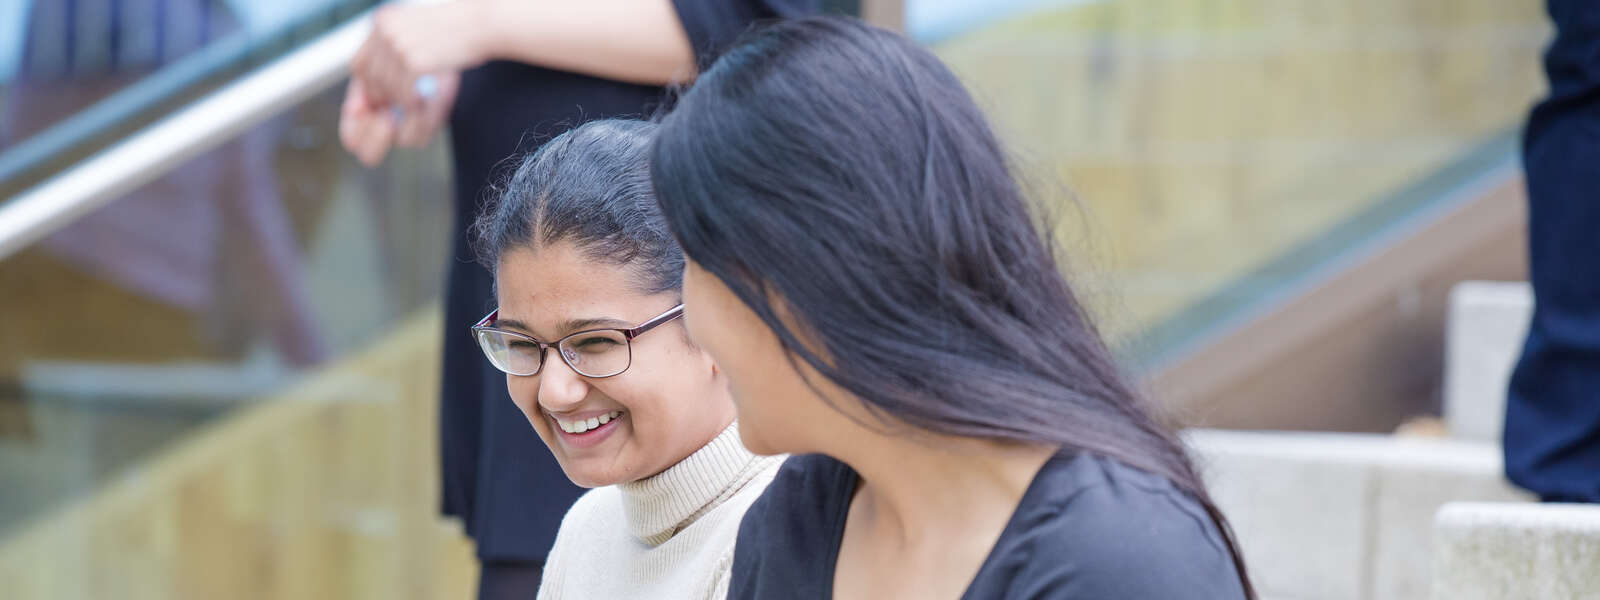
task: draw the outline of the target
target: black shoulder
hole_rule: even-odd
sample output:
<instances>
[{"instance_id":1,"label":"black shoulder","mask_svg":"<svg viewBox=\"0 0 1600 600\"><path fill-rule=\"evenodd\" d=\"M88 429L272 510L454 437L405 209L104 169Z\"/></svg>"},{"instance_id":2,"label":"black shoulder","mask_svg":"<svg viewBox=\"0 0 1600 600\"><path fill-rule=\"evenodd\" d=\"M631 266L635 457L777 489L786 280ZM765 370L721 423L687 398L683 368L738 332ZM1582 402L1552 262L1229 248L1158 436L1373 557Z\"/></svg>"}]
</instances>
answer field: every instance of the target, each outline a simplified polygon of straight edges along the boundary
<instances>
[{"instance_id":1,"label":"black shoulder","mask_svg":"<svg viewBox=\"0 0 1600 600\"><path fill-rule=\"evenodd\" d=\"M1181 598L1234 600L1245 595L1221 531L1198 501L1164 478L1104 458L1081 455L1052 460L1042 478L1044 496L1016 516L1021 522L1008 558L1012 571L1006 596L1017 598L1115 598L1131 600Z\"/></svg>"},{"instance_id":2,"label":"black shoulder","mask_svg":"<svg viewBox=\"0 0 1600 600\"><path fill-rule=\"evenodd\" d=\"M832 580L823 574L831 571L831 559L837 551L837 537L848 509L849 492L855 481L855 473L841 462L821 455L797 455L787 459L763 493L748 509L742 519L736 542L728 597L732 599L772 599L825 597Z\"/></svg>"},{"instance_id":3,"label":"black shoulder","mask_svg":"<svg viewBox=\"0 0 1600 600\"><path fill-rule=\"evenodd\" d=\"M787 458L763 493L746 512L741 525L739 536L741 542L748 536L763 536L774 533L774 529L809 528L827 517L833 510L828 501L838 495L840 487L852 483L854 474L844 463L823 455L795 455Z\"/></svg>"}]
</instances>

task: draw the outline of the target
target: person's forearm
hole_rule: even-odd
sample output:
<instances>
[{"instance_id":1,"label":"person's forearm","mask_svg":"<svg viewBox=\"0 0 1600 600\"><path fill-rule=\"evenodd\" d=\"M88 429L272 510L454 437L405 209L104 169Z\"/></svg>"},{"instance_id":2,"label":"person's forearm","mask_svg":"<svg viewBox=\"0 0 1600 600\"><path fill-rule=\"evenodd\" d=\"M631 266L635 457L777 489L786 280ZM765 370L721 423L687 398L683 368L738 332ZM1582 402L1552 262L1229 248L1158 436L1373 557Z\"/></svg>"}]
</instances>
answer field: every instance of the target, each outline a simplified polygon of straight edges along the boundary
<instances>
[{"instance_id":1,"label":"person's forearm","mask_svg":"<svg viewBox=\"0 0 1600 600\"><path fill-rule=\"evenodd\" d=\"M693 79L696 68L690 41L670 0L457 0L473 4L480 22L484 58L514 61L632 83L660 85Z\"/></svg>"}]
</instances>

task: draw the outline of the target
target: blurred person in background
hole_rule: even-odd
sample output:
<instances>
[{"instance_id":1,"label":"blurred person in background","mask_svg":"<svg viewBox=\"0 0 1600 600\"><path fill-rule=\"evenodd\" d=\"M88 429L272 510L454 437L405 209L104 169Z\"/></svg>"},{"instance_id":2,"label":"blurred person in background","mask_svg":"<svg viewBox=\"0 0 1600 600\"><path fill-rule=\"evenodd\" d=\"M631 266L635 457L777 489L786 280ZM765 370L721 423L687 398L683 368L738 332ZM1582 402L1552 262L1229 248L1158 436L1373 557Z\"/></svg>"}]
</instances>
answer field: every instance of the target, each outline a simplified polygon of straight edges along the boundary
<instances>
[{"instance_id":1,"label":"blurred person in background","mask_svg":"<svg viewBox=\"0 0 1600 600\"><path fill-rule=\"evenodd\" d=\"M343 144L367 165L377 165L391 148L423 146L448 122L454 165L455 236L447 286L440 422L443 513L460 517L482 563L479 598L526 598L532 594L563 515L583 490L572 484L507 394L503 375L486 361L463 330L492 308L492 273L473 261L467 232L492 185L508 176L504 169L563 131L593 119L651 115L663 102L664 86L687 83L727 43L756 21L816 11L815 0L590 0L582 2L515 0L456 0L444 2L389 5L376 12L371 33L354 60L339 128Z\"/></svg>"},{"instance_id":2,"label":"blurred person in background","mask_svg":"<svg viewBox=\"0 0 1600 600\"><path fill-rule=\"evenodd\" d=\"M1543 60L1551 92L1532 112L1525 133L1523 150L1529 203L1530 272L1536 307L1523 353L1512 375L1503 437L1507 477L1549 502L1600 502L1600 3L1593 0L1548 0L1547 7L1555 23L1556 35Z\"/></svg>"}]
</instances>

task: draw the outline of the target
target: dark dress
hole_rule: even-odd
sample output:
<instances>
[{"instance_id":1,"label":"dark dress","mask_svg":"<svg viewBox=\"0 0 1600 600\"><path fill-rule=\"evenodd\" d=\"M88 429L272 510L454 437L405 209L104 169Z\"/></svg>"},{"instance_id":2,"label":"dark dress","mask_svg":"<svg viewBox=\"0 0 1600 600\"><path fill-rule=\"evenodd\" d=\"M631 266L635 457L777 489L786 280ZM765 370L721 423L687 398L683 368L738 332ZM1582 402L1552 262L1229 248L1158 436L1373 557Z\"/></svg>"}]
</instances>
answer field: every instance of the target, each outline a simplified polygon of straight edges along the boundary
<instances>
[{"instance_id":1,"label":"dark dress","mask_svg":"<svg viewBox=\"0 0 1600 600\"><path fill-rule=\"evenodd\" d=\"M1545 65L1551 92L1533 111L1526 130L1523 148L1529 204L1530 273L1536 308L1523 352L1510 383L1504 433L1505 468L1510 479L1548 501L1600 502L1600 265L1600 133L1600 14L1600 3L1593 0L1548 0L1548 7L1558 35L1545 54Z\"/></svg>"},{"instance_id":2,"label":"dark dress","mask_svg":"<svg viewBox=\"0 0 1600 600\"><path fill-rule=\"evenodd\" d=\"M447 289L443 380L440 411L443 512L460 518L485 564L486 580L497 563L542 565L564 514L582 490L570 483L528 422L506 394L505 377L487 362L468 334L470 326L493 308L492 273L476 263L466 228L473 222L493 183L507 177L519 158L536 150L543 142L585 121L611 117L647 117L662 104L663 88L628 84L511 62L492 62L465 73L450 122L455 174L455 236ZM816 10L813 0L676 0L677 11L702 65L708 63L714 52L758 20L796 15Z\"/></svg>"},{"instance_id":3,"label":"dark dress","mask_svg":"<svg viewBox=\"0 0 1600 600\"><path fill-rule=\"evenodd\" d=\"M1161 478L1100 457L1059 455L1049 460L1035 477L992 550L962 597L969 600L1004 598L1098 600L1243 599L1243 588L1219 530L1198 503ZM820 454L790 457L766 491L745 514L736 543L729 599L831 599L835 567L849 506L860 477L846 464Z\"/></svg>"}]
</instances>

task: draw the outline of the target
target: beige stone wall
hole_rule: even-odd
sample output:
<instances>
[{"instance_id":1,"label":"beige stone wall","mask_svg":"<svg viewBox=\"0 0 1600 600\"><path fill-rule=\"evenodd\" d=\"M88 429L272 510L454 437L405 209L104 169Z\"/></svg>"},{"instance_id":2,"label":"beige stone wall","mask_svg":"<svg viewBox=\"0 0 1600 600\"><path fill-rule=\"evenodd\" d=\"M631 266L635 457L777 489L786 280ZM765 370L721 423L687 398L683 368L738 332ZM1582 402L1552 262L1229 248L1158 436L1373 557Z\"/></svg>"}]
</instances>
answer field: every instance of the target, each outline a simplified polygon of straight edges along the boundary
<instances>
[{"instance_id":1,"label":"beige stone wall","mask_svg":"<svg viewBox=\"0 0 1600 600\"><path fill-rule=\"evenodd\" d=\"M1492 137L1515 129L1544 85L1537 59L1550 33L1541 0L1116 0L1022 15L937 44L935 49L974 90L1049 200L1060 205L1066 188L1075 193L1083 211L1065 210L1061 234L1074 254L1080 281L1115 335L1136 332L1420 179Z\"/></svg>"}]
</instances>

